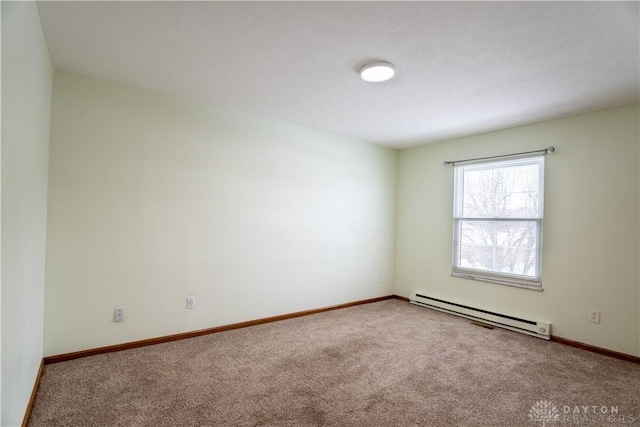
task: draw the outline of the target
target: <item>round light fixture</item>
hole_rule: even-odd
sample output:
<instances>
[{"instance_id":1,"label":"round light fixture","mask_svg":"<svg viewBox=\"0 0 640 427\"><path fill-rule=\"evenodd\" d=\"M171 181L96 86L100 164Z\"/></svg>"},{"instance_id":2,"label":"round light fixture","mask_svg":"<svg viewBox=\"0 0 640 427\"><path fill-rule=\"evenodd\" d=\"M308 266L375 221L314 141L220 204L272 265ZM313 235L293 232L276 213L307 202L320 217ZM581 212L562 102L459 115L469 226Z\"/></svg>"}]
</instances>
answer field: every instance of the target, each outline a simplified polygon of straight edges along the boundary
<instances>
[{"instance_id":1,"label":"round light fixture","mask_svg":"<svg viewBox=\"0 0 640 427\"><path fill-rule=\"evenodd\" d=\"M383 82L389 80L395 76L395 70L393 64L387 62L381 61L364 64L360 69L360 75L363 80L369 82Z\"/></svg>"}]
</instances>

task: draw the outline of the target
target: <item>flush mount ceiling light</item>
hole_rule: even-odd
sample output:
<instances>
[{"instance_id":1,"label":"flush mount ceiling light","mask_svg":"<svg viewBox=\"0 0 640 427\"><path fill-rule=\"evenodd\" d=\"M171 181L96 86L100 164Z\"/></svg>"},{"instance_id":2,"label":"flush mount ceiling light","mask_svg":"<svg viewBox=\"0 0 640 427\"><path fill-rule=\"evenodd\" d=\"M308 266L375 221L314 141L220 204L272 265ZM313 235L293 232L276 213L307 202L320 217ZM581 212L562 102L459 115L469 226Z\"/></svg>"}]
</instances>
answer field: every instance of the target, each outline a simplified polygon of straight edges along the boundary
<instances>
[{"instance_id":1,"label":"flush mount ceiling light","mask_svg":"<svg viewBox=\"0 0 640 427\"><path fill-rule=\"evenodd\" d=\"M378 61L376 62L371 62L364 65L360 68L360 75L363 80L369 82L383 82L389 80L395 76L395 70L393 64L383 61Z\"/></svg>"}]
</instances>

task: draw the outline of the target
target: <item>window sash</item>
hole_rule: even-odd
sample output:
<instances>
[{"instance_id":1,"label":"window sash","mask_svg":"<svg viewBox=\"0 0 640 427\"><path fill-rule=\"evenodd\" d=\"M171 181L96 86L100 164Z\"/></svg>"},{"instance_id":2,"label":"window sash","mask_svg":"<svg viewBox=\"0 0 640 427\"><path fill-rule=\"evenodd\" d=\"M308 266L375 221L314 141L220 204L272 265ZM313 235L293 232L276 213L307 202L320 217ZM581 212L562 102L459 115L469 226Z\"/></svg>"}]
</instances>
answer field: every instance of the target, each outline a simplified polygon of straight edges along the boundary
<instances>
[{"instance_id":1,"label":"window sash","mask_svg":"<svg viewBox=\"0 0 640 427\"><path fill-rule=\"evenodd\" d=\"M482 218L478 219L456 218L454 222L455 231L454 236L454 259L452 275L459 277L495 282L501 284L510 284L519 286L539 288L541 285L541 274L542 246L541 242L542 238L542 219L492 219ZM491 269L469 268L461 266L461 250L465 248L465 244L460 241L462 236L461 227L464 222L478 222L511 223L531 223L535 225L536 244L534 248L526 248L522 249L517 247L501 246L494 241L490 244L486 245L485 248L492 250L495 256L500 251L505 249L518 250L526 250L535 251L535 261L533 267L533 275L517 274L519 273L497 271Z\"/></svg>"}]
</instances>

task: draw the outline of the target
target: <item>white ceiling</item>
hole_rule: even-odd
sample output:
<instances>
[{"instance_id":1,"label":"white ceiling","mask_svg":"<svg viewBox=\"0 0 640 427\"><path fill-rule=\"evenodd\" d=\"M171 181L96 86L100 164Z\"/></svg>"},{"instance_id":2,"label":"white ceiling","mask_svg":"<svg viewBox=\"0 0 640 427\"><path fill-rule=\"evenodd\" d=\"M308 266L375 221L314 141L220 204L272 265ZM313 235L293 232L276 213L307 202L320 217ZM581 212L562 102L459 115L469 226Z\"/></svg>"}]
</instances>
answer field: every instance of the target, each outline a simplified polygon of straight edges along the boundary
<instances>
[{"instance_id":1,"label":"white ceiling","mask_svg":"<svg viewBox=\"0 0 640 427\"><path fill-rule=\"evenodd\" d=\"M221 107L241 110L392 147L406 147L639 101L639 2L39 2L38 8L54 67L196 99ZM396 64L397 78L382 84L364 83L356 71L365 60L382 59Z\"/></svg>"}]
</instances>

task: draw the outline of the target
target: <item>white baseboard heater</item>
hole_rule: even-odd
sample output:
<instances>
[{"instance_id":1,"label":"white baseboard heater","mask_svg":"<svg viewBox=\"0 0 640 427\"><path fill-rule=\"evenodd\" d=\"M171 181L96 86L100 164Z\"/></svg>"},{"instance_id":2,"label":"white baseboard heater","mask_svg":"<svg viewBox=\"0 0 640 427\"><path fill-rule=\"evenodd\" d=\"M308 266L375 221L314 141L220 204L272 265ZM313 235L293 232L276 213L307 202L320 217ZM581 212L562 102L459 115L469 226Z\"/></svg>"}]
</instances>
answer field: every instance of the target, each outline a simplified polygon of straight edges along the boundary
<instances>
[{"instance_id":1,"label":"white baseboard heater","mask_svg":"<svg viewBox=\"0 0 640 427\"><path fill-rule=\"evenodd\" d=\"M550 339L550 332L551 324L521 318L509 315L497 313L431 297L417 292L412 292L410 296L410 302L413 304L437 310L469 319L479 321L499 327L537 337L548 340Z\"/></svg>"}]
</instances>

